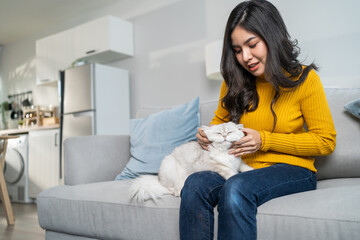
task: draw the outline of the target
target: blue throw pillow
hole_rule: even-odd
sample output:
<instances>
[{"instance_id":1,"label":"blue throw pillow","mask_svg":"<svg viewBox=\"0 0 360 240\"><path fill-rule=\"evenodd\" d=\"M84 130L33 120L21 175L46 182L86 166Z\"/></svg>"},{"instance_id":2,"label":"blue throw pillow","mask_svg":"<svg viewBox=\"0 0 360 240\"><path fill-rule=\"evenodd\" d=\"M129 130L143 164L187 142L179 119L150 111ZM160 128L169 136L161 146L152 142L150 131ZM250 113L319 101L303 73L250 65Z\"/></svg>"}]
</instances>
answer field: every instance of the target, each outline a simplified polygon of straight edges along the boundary
<instances>
[{"instance_id":1,"label":"blue throw pillow","mask_svg":"<svg viewBox=\"0 0 360 240\"><path fill-rule=\"evenodd\" d=\"M198 97L191 102L160 112L156 113L141 119L131 119L130 124L130 137L131 149L130 147L131 158L123 171L117 176L115 180L120 180L134 178L142 174L157 174L162 160L165 156L170 154L176 147L182 144L196 139L197 128L200 126L199 101Z\"/></svg>"},{"instance_id":2,"label":"blue throw pillow","mask_svg":"<svg viewBox=\"0 0 360 240\"><path fill-rule=\"evenodd\" d=\"M360 119L360 99L356 99L358 100L355 100L345 105L344 108L348 111L353 115L359 119Z\"/></svg>"}]
</instances>

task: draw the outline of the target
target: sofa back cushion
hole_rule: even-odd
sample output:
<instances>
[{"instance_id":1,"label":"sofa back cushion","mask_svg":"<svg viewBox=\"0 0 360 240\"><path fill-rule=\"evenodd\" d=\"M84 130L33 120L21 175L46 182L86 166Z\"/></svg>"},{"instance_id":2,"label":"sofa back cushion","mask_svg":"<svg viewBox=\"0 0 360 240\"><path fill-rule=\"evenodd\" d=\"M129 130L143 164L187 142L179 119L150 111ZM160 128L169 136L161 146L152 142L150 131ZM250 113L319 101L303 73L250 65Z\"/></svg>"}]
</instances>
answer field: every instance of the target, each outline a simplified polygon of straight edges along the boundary
<instances>
[{"instance_id":1,"label":"sofa back cushion","mask_svg":"<svg viewBox=\"0 0 360 240\"><path fill-rule=\"evenodd\" d=\"M322 156L316 157L315 165L318 170L318 179L340 178L353 177L360 177L360 121L355 117L344 109L344 105L356 99L360 99L360 88L326 88L325 91L334 122L337 134L335 151L330 156Z\"/></svg>"},{"instance_id":2,"label":"sofa back cushion","mask_svg":"<svg viewBox=\"0 0 360 240\"><path fill-rule=\"evenodd\" d=\"M201 125L209 125L212 119L213 118L218 105L218 100L209 100L211 101L202 102L200 105L200 115Z\"/></svg>"}]
</instances>

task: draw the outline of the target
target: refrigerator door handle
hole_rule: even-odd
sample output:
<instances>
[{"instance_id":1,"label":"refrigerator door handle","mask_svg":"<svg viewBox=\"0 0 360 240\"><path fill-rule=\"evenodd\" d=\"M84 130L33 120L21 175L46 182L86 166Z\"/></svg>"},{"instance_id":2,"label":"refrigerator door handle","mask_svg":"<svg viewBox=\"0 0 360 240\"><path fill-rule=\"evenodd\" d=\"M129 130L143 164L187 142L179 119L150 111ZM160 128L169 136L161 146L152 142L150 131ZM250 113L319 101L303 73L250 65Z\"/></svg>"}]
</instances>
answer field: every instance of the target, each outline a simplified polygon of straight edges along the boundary
<instances>
[{"instance_id":1,"label":"refrigerator door handle","mask_svg":"<svg viewBox=\"0 0 360 240\"><path fill-rule=\"evenodd\" d=\"M58 135L60 134L56 133L55 134L55 140L54 141L55 143L54 144L56 148L58 145Z\"/></svg>"},{"instance_id":2,"label":"refrigerator door handle","mask_svg":"<svg viewBox=\"0 0 360 240\"><path fill-rule=\"evenodd\" d=\"M72 115L75 117L91 116L94 116L93 111L88 111L84 112L80 112L74 113Z\"/></svg>"}]
</instances>

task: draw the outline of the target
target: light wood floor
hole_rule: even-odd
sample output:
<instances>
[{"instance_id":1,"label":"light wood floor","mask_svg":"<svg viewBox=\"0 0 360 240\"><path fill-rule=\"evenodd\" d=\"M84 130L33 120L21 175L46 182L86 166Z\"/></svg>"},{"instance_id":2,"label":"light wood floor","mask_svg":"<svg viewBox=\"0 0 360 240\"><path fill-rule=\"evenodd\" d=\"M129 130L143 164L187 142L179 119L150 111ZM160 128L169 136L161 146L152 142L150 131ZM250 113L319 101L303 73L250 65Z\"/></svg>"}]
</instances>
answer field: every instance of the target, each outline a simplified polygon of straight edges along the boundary
<instances>
[{"instance_id":1,"label":"light wood floor","mask_svg":"<svg viewBox=\"0 0 360 240\"><path fill-rule=\"evenodd\" d=\"M36 205L34 204L30 204L12 203L14 213L15 217L15 226L7 226L7 224L2 203L0 203L0 240L45 240L45 232L39 225L38 221Z\"/></svg>"}]
</instances>

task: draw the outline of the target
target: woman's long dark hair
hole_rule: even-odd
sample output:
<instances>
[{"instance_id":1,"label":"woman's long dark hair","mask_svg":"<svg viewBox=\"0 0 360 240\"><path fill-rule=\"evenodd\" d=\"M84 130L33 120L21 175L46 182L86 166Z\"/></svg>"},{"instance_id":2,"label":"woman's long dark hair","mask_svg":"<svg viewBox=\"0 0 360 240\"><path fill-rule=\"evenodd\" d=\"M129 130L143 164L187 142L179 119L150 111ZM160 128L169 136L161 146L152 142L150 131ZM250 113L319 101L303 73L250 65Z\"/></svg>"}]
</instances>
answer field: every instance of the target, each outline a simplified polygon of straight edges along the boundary
<instances>
[{"instance_id":1,"label":"woman's long dark hair","mask_svg":"<svg viewBox=\"0 0 360 240\"><path fill-rule=\"evenodd\" d=\"M247 30L256 34L264 40L268 50L265 65L265 79L274 86L275 94L270 106L274 119L273 132L275 128L277 118L273 108L280 95L280 88L292 90L304 82L311 69L318 69L314 64L307 66L303 69L301 63L297 60L300 50L297 46L297 41L292 41L288 32L285 24L279 12L270 2L263 0L252 0L243 2L236 6L231 13L228 20L225 31L223 49L221 63L221 71L228 89L226 95L222 100L222 104L229 112L228 116L231 121L238 123L242 115L246 112L250 112L257 109L259 98L256 88L255 77L240 65L237 60L232 45L231 34L236 27L240 26Z\"/></svg>"}]
</instances>

